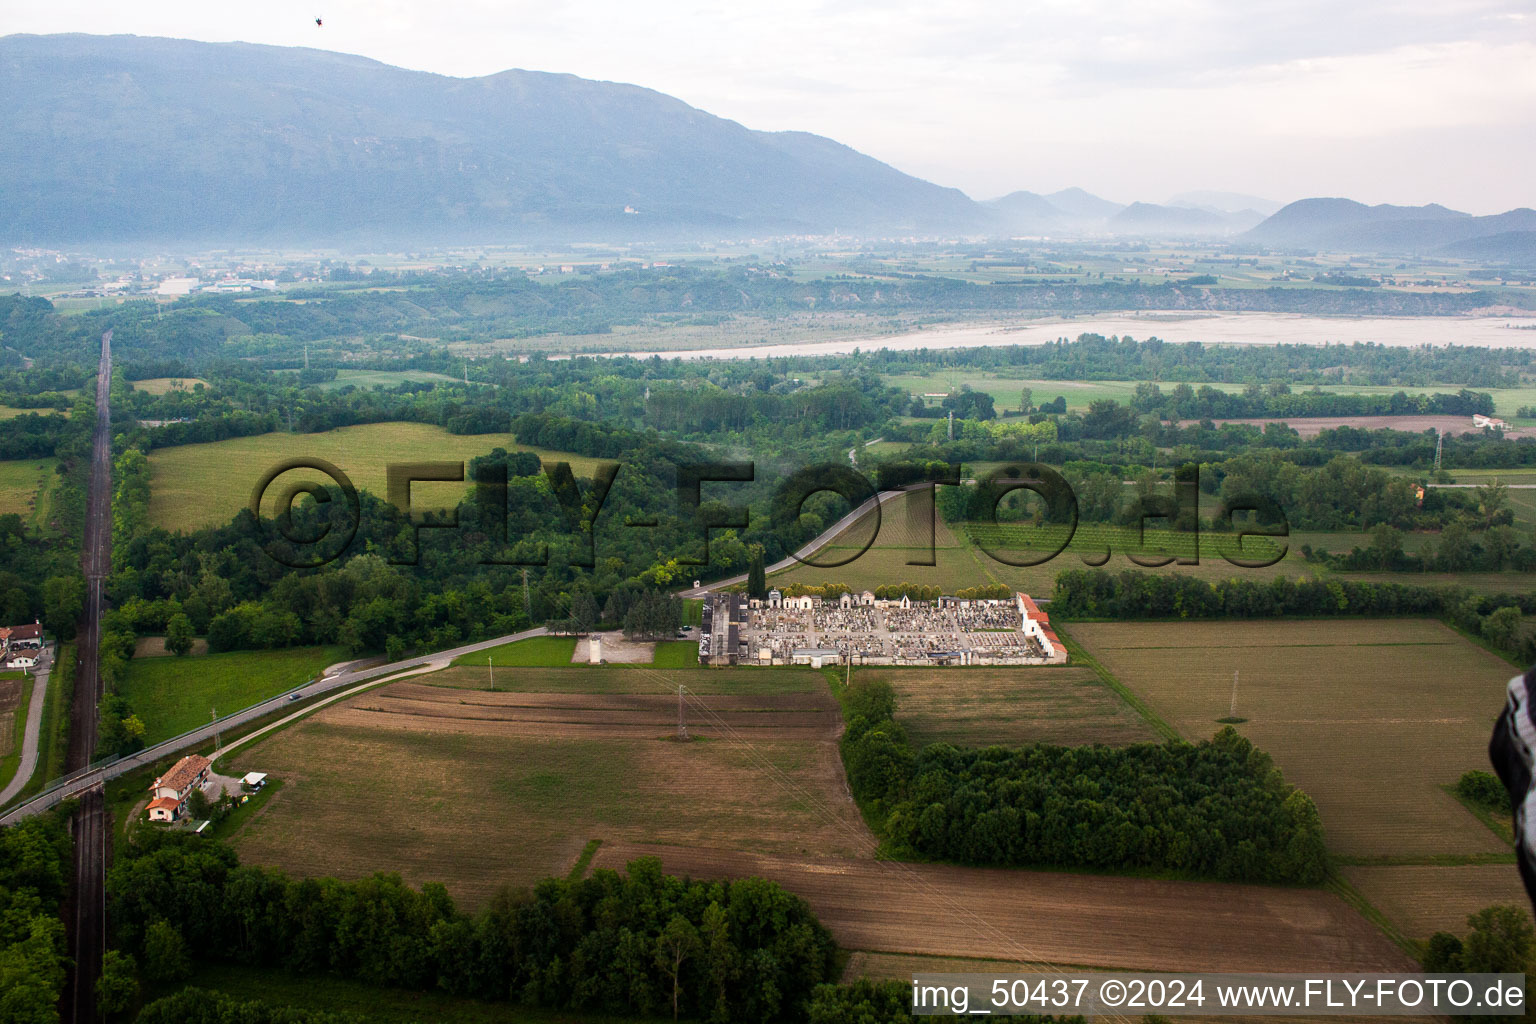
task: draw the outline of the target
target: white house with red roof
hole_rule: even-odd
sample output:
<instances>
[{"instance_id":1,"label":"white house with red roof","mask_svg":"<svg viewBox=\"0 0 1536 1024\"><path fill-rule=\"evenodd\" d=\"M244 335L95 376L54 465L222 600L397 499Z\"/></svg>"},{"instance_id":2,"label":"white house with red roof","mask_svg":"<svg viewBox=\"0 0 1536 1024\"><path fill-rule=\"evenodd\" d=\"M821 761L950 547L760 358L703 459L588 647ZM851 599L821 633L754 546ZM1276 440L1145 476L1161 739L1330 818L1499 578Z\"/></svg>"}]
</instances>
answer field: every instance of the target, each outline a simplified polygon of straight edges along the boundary
<instances>
[{"instance_id":1,"label":"white house with red roof","mask_svg":"<svg viewBox=\"0 0 1536 1024\"><path fill-rule=\"evenodd\" d=\"M148 805L149 820L168 822L179 820L186 812L187 802L194 788L206 781L209 776L211 761L200 755L186 755L149 787L151 799Z\"/></svg>"}]
</instances>

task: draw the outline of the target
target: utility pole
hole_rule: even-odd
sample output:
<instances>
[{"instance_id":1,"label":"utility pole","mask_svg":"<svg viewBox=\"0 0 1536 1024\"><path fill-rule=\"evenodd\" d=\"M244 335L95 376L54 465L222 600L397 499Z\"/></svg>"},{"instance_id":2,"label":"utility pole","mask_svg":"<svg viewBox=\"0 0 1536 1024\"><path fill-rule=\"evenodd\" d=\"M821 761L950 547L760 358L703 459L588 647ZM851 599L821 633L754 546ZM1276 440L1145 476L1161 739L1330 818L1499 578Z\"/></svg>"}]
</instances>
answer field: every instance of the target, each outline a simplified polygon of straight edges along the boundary
<instances>
[{"instance_id":1,"label":"utility pole","mask_svg":"<svg viewBox=\"0 0 1536 1024\"><path fill-rule=\"evenodd\" d=\"M218 726L218 716L215 708L211 708L211 720L213 721L215 734L215 751L221 748L220 734L220 730Z\"/></svg>"},{"instance_id":2,"label":"utility pole","mask_svg":"<svg viewBox=\"0 0 1536 1024\"><path fill-rule=\"evenodd\" d=\"M688 741L689 737L685 720L684 687L680 684L678 687L678 714L677 737L678 741Z\"/></svg>"},{"instance_id":3,"label":"utility pole","mask_svg":"<svg viewBox=\"0 0 1536 1024\"><path fill-rule=\"evenodd\" d=\"M527 567L522 567L522 579L525 616L531 617L531 607L528 582L528 571Z\"/></svg>"},{"instance_id":4,"label":"utility pole","mask_svg":"<svg viewBox=\"0 0 1536 1024\"><path fill-rule=\"evenodd\" d=\"M488 667L489 685L488 689L494 692L494 681L493 660L493 656L488 653L487 663Z\"/></svg>"},{"instance_id":5,"label":"utility pole","mask_svg":"<svg viewBox=\"0 0 1536 1024\"><path fill-rule=\"evenodd\" d=\"M1239 675L1239 670L1234 670L1233 684L1230 704L1229 717L1233 718L1237 718L1237 694Z\"/></svg>"}]
</instances>

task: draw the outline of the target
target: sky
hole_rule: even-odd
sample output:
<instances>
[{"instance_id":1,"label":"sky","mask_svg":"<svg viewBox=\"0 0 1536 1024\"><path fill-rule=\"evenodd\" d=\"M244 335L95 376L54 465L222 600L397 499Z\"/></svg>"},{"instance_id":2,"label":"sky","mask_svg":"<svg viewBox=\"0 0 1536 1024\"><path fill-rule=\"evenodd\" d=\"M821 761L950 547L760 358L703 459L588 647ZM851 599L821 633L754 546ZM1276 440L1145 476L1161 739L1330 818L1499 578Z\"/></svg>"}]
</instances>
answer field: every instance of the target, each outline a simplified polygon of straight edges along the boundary
<instances>
[{"instance_id":1,"label":"sky","mask_svg":"<svg viewBox=\"0 0 1536 1024\"><path fill-rule=\"evenodd\" d=\"M98 0L0 0L0 32L123 33L308 46L357 54L408 68L468 78L516 67L645 85L757 130L812 130L909 172L985 200L1020 188L1044 193L1075 185L1117 201L1160 201L1191 190L1226 190L1283 201L1322 195L1407 204L1437 202L1479 214L1536 203L1536 8L1526 0L960 0L780 0L767 4L583 0L579 3L513 0L155 0L151 4Z\"/></svg>"}]
</instances>

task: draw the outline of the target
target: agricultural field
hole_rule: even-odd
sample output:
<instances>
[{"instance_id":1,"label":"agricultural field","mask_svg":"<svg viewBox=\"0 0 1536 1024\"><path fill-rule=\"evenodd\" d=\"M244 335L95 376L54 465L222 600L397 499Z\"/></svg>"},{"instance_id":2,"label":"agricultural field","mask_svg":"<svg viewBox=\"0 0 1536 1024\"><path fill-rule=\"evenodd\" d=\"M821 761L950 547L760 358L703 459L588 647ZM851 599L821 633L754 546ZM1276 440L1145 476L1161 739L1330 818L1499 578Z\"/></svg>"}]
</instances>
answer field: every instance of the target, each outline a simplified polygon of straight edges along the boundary
<instances>
[{"instance_id":1,"label":"agricultural field","mask_svg":"<svg viewBox=\"0 0 1536 1024\"><path fill-rule=\"evenodd\" d=\"M917 746L938 742L971 747L1036 743L1121 745L1159 739L1156 733L1088 668L1069 666L947 669L901 668L863 668L857 673L862 680L884 679L892 685L897 699L897 718Z\"/></svg>"},{"instance_id":2,"label":"agricultural field","mask_svg":"<svg viewBox=\"0 0 1536 1024\"><path fill-rule=\"evenodd\" d=\"M156 395L161 395L176 391L193 391L200 385L204 387L209 386L207 381L193 377L184 378L151 378L130 382L133 389Z\"/></svg>"},{"instance_id":3,"label":"agricultural field","mask_svg":"<svg viewBox=\"0 0 1536 1024\"><path fill-rule=\"evenodd\" d=\"M473 690L485 676L467 667L414 677L351 698L256 743L224 770L270 772L284 784L232 839L243 860L303 873L355 877L379 870L399 871L412 884L439 879L465 907L480 906L501 886L572 871L590 840L602 841L589 868L621 868L636 856L657 855L669 871L705 878L764 875L805 896L842 945L863 955L922 955L1162 969L1382 970L1408 967L1399 950L1338 897L1327 891L909 864L875 859L876 844L847 793L837 746L842 717L821 673L792 669L698 669L661 672L635 667L532 668L510 673L513 689ZM675 742L676 684L687 686L689 744Z\"/></svg>"},{"instance_id":4,"label":"agricultural field","mask_svg":"<svg viewBox=\"0 0 1536 1024\"><path fill-rule=\"evenodd\" d=\"M841 945L854 951L1004 961L1016 972L1063 964L1170 971L1380 971L1417 969L1400 950L1334 894L1321 890L917 864L888 861L783 858L772 851L733 852L604 842L593 861L594 868L616 868L641 855L659 855L665 871L703 878L761 875L804 897Z\"/></svg>"},{"instance_id":5,"label":"agricultural field","mask_svg":"<svg viewBox=\"0 0 1536 1024\"><path fill-rule=\"evenodd\" d=\"M547 462L567 461L576 475L589 475L597 459L517 445L511 434L456 435L436 426L416 423L392 422L345 427L314 434L275 433L159 449L150 453L151 477L150 521L173 531L226 523L250 501L252 489L269 468L294 457L316 457L327 460L347 474L357 488L383 497L386 490L386 468L389 463L420 461L460 461L467 462L496 448L533 451ZM424 508L452 506L468 494L472 483L421 482L412 486L412 505Z\"/></svg>"},{"instance_id":6,"label":"agricultural field","mask_svg":"<svg viewBox=\"0 0 1536 1024\"><path fill-rule=\"evenodd\" d=\"M54 470L55 460L49 459L0 461L0 515L18 513L34 529L43 526L50 505L49 494L56 477Z\"/></svg>"},{"instance_id":7,"label":"agricultural field","mask_svg":"<svg viewBox=\"0 0 1536 1024\"><path fill-rule=\"evenodd\" d=\"M735 667L728 670L698 667L696 658L691 666L667 669L664 673L649 667L633 665L538 667L495 675L493 692L526 693L652 694L660 692L675 694L677 685L685 686L686 693L704 695L758 695L788 693L817 693L825 690L827 683L821 672L807 668L767 668L752 666ZM472 658L469 664L436 672L419 681L427 685L483 691L489 689L489 675L484 665L474 666Z\"/></svg>"},{"instance_id":8,"label":"agricultural field","mask_svg":"<svg viewBox=\"0 0 1536 1024\"><path fill-rule=\"evenodd\" d=\"M1274 757L1287 779L1307 792L1318 805L1331 851L1348 857L1387 858L1490 855L1508 852L1508 847L1443 789L1470 768L1486 768L1488 735L1514 667L1433 620L1280 620L1183 623L1072 623L1070 636L1187 739L1208 737L1233 713L1235 672L1237 729Z\"/></svg>"},{"instance_id":9,"label":"agricultural field","mask_svg":"<svg viewBox=\"0 0 1536 1024\"><path fill-rule=\"evenodd\" d=\"M25 717L23 705L28 698L31 688L23 672L0 672L0 764L4 763L20 741L19 728ZM0 781L8 781L8 776Z\"/></svg>"},{"instance_id":10,"label":"agricultural field","mask_svg":"<svg viewBox=\"0 0 1536 1024\"><path fill-rule=\"evenodd\" d=\"M414 884L438 879L470 906L481 904L498 888L568 871L589 839L770 851L789 856L858 856L875 845L845 789L836 739L841 727L840 709L817 673L782 673L786 686L759 685L746 694L729 685L733 670L710 672L729 694L694 694L686 711L692 742L677 743L675 674L630 668L564 668L515 673L547 680L567 676L559 690L475 692L422 676L365 693L262 740L238 755L243 770L269 771L286 784L235 838L243 859L305 873L356 877L377 870L398 870Z\"/></svg>"},{"instance_id":11,"label":"agricultural field","mask_svg":"<svg viewBox=\"0 0 1536 1024\"><path fill-rule=\"evenodd\" d=\"M1344 879L1411 939L1424 942L1436 931L1449 931L1459 935L1467 932L1466 916L1493 904L1529 905L1512 855L1508 862L1487 864L1431 865L1345 865L1339 869Z\"/></svg>"},{"instance_id":12,"label":"agricultural field","mask_svg":"<svg viewBox=\"0 0 1536 1024\"><path fill-rule=\"evenodd\" d=\"M146 726L145 744L152 744L208 722L213 708L222 715L237 711L283 692L318 676L326 667L346 659L345 648L330 646L132 659L118 690Z\"/></svg>"}]
</instances>

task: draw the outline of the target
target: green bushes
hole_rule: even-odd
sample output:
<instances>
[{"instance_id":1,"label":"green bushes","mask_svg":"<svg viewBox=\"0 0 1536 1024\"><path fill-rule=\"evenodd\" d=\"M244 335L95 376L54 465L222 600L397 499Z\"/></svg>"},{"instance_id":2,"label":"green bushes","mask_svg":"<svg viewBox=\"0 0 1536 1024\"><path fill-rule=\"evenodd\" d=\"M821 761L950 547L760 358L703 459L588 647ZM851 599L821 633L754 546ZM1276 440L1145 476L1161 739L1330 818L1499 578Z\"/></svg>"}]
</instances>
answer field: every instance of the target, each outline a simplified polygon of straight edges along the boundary
<instances>
[{"instance_id":1,"label":"green bushes","mask_svg":"<svg viewBox=\"0 0 1536 1024\"><path fill-rule=\"evenodd\" d=\"M1320 819L1310 798L1286 785L1269 757L1229 727L1205 742L1076 747L1043 745L962 750L946 744L933 744L914 754L894 717L895 701L888 684L872 683L854 687L845 697L844 761L853 793L880 823L888 843L898 852L974 865L1047 866L1178 873L1235 881L1315 883L1323 879L1327 866Z\"/></svg>"},{"instance_id":2,"label":"green bushes","mask_svg":"<svg viewBox=\"0 0 1536 1024\"><path fill-rule=\"evenodd\" d=\"M1464 800L1475 805L1508 813L1510 806L1510 797L1502 782L1493 773L1483 770L1474 769L1466 771L1457 782L1456 793Z\"/></svg>"},{"instance_id":3,"label":"green bushes","mask_svg":"<svg viewBox=\"0 0 1536 1024\"><path fill-rule=\"evenodd\" d=\"M601 869L585 880L546 879L528 893L503 892L478 916L463 914L439 884L411 890L395 875L380 874L355 882L320 879L292 880L277 872L241 866L228 847L171 834L135 833L132 847L109 874L110 913L119 946L168 977L180 966L178 952L302 974L328 974L359 981L565 1010L634 1014L671 1014L712 1021L803 1021L807 994L835 977L835 944L802 900L769 881L696 882L664 875L656 859L635 860L624 875Z\"/></svg>"}]
</instances>

